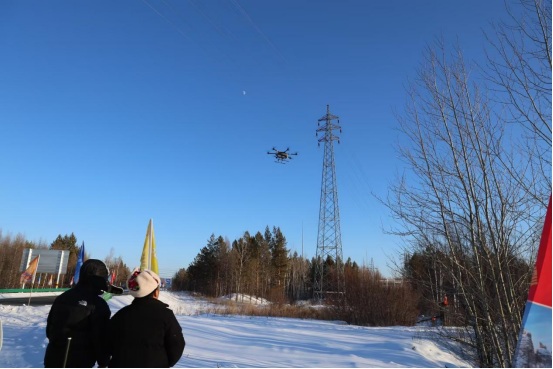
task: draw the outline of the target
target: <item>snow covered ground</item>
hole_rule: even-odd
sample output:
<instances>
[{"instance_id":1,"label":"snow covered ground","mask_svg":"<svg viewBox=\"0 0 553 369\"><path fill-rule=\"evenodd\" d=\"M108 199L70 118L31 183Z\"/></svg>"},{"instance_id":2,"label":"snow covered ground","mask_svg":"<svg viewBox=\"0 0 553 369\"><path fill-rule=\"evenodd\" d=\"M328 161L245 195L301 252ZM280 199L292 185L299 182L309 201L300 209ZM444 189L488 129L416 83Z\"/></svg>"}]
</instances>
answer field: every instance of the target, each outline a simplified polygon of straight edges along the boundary
<instances>
[{"instance_id":1,"label":"snow covered ground","mask_svg":"<svg viewBox=\"0 0 553 369\"><path fill-rule=\"evenodd\" d=\"M170 306L168 307L177 315L196 315L204 313L207 310L216 306L206 301L195 298L184 292L171 292L161 291L159 299ZM113 314L114 313L121 308L131 303L134 298L130 295L125 295L123 296L115 297L109 300L108 303Z\"/></svg>"},{"instance_id":2,"label":"snow covered ground","mask_svg":"<svg viewBox=\"0 0 553 369\"><path fill-rule=\"evenodd\" d=\"M421 329L432 328L400 327L374 328L351 326L338 322L277 318L232 316L218 316L200 313L208 307L208 303L185 294L162 292L161 300L169 304L172 309L178 313L177 318L182 327L186 341L186 346L183 356L176 367L406 367L465 367L469 365L443 348L428 340L412 340ZM0 317L4 325L4 345L0 354L0 367L42 367L44 353L47 342L45 335L46 320L50 307L6 306L0 304ZM113 313L133 300L131 296L121 296L108 301Z\"/></svg>"}]
</instances>

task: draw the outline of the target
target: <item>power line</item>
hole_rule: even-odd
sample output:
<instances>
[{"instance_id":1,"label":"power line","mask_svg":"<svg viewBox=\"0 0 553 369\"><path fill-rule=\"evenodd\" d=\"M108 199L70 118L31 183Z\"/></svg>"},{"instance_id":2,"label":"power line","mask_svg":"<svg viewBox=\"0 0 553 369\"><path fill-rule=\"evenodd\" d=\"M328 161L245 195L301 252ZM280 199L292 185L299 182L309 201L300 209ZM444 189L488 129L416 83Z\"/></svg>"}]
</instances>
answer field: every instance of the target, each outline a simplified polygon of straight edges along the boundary
<instances>
[{"instance_id":1,"label":"power line","mask_svg":"<svg viewBox=\"0 0 553 369\"><path fill-rule=\"evenodd\" d=\"M182 31L173 23L158 11L151 5L145 0L143 0L144 2L166 21L174 28L185 37L190 41L201 49L208 57L208 53L203 45L197 43ZM179 18L193 29L192 25L178 12L164 0L161 0L170 10L172 12L178 16ZM216 46L214 45L215 49L228 60L232 62L232 59L223 52Z\"/></svg>"},{"instance_id":2,"label":"power line","mask_svg":"<svg viewBox=\"0 0 553 369\"><path fill-rule=\"evenodd\" d=\"M201 11L198 6L193 3L192 0L188 0L189 3L208 21L222 36L226 38L226 36L217 26L208 16Z\"/></svg>"},{"instance_id":3,"label":"power line","mask_svg":"<svg viewBox=\"0 0 553 369\"><path fill-rule=\"evenodd\" d=\"M146 4L161 17L167 22L183 36L190 41L192 42L194 41L176 26L168 19L150 4L145 0L142 1Z\"/></svg>"},{"instance_id":4,"label":"power line","mask_svg":"<svg viewBox=\"0 0 553 369\"><path fill-rule=\"evenodd\" d=\"M164 0L160 0L175 14L185 23L192 29L194 30L194 28L190 22L179 12L178 12Z\"/></svg>"},{"instance_id":5,"label":"power line","mask_svg":"<svg viewBox=\"0 0 553 369\"><path fill-rule=\"evenodd\" d=\"M288 62L276 47L265 35L248 14L238 3L237 0L230 0L240 11L243 15L250 23L254 28L265 40L283 60L286 64L290 64Z\"/></svg>"}]
</instances>

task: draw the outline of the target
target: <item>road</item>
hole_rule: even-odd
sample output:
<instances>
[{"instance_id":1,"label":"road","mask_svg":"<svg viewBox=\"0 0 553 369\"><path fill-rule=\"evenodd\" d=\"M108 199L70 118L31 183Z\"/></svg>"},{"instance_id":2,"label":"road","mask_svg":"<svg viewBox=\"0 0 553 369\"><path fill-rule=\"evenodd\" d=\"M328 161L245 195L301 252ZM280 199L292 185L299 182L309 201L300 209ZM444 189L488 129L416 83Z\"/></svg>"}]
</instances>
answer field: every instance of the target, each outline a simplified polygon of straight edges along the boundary
<instances>
[{"instance_id":1,"label":"road","mask_svg":"<svg viewBox=\"0 0 553 369\"><path fill-rule=\"evenodd\" d=\"M54 300L59 295L54 295L50 296L32 296L30 306L38 306L49 305L53 304ZM29 300L28 294L27 297L5 298L0 299L0 305L10 305L14 306L23 305L27 305ZM128 292L124 292L123 295L128 294Z\"/></svg>"},{"instance_id":2,"label":"road","mask_svg":"<svg viewBox=\"0 0 553 369\"><path fill-rule=\"evenodd\" d=\"M51 296L42 296L32 297L30 305L33 306L52 305L57 295ZM15 305L15 306L19 305L28 304L29 300L28 295L27 297L23 297L0 299L0 305Z\"/></svg>"}]
</instances>

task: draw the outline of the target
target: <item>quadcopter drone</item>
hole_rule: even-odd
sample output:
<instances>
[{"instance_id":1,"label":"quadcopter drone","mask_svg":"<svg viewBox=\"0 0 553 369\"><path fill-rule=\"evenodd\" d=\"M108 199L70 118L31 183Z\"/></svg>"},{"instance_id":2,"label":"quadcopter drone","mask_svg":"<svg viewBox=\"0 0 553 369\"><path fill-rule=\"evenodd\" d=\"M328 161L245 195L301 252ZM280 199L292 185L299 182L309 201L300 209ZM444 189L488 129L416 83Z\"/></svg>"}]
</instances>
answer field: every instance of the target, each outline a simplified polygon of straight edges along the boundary
<instances>
[{"instance_id":1,"label":"quadcopter drone","mask_svg":"<svg viewBox=\"0 0 553 369\"><path fill-rule=\"evenodd\" d=\"M291 153L287 152L291 149L288 148L284 151L279 151L275 148L273 146L272 150L275 152L267 152L267 154L272 155L274 155L275 158L277 163L285 164L285 163L293 158L291 157L299 154L295 153Z\"/></svg>"}]
</instances>

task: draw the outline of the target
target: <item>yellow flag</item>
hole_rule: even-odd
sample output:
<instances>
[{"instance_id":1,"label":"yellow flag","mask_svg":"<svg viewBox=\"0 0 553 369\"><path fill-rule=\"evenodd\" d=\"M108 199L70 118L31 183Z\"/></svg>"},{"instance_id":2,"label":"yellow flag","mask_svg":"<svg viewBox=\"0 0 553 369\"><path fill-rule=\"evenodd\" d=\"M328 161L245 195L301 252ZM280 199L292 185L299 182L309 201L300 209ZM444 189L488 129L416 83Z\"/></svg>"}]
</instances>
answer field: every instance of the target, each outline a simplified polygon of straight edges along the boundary
<instances>
[{"instance_id":1,"label":"yellow flag","mask_svg":"<svg viewBox=\"0 0 553 369\"><path fill-rule=\"evenodd\" d=\"M157 254L155 242L155 238L153 226L153 222L151 224L152 243L151 250L151 261L150 270L159 275L157 259Z\"/></svg>"},{"instance_id":2,"label":"yellow flag","mask_svg":"<svg viewBox=\"0 0 553 369\"><path fill-rule=\"evenodd\" d=\"M154 273L159 274L158 269L157 256L156 252L155 239L153 227L153 222L154 221L150 220L148 227L145 241L141 258L141 270L148 269L154 272ZM149 259L151 254L151 260Z\"/></svg>"},{"instance_id":3,"label":"yellow flag","mask_svg":"<svg viewBox=\"0 0 553 369\"><path fill-rule=\"evenodd\" d=\"M140 270L148 269L149 265L149 247L150 231L151 219L147 229L147 231L146 238L144 244L141 260Z\"/></svg>"}]
</instances>

